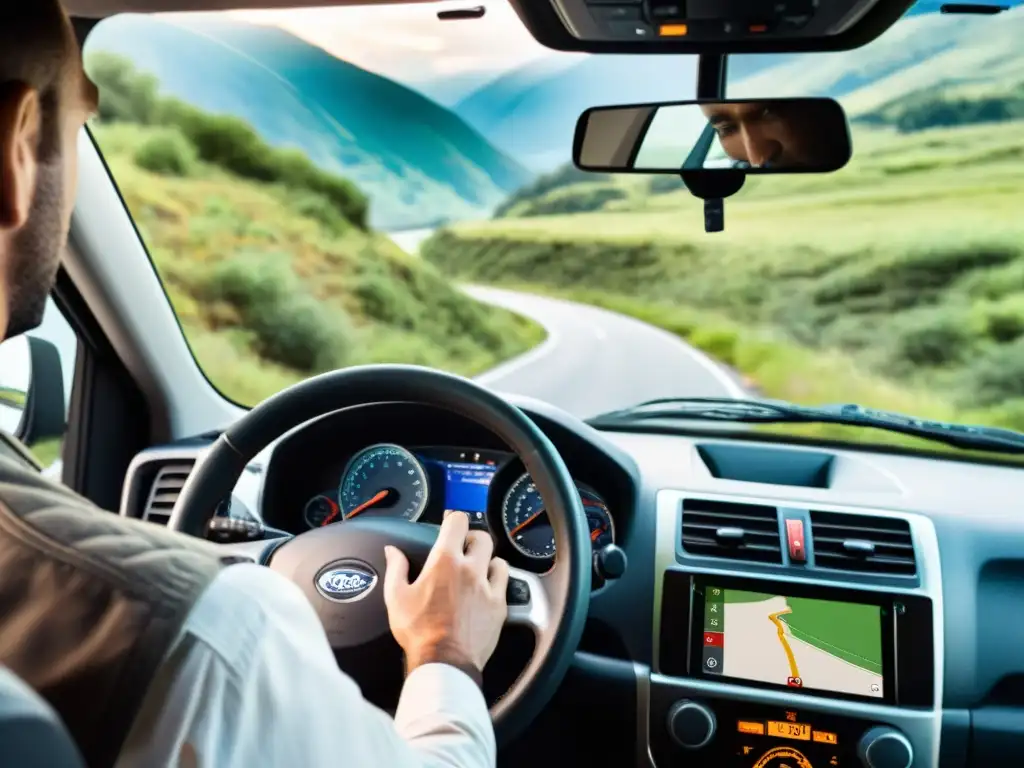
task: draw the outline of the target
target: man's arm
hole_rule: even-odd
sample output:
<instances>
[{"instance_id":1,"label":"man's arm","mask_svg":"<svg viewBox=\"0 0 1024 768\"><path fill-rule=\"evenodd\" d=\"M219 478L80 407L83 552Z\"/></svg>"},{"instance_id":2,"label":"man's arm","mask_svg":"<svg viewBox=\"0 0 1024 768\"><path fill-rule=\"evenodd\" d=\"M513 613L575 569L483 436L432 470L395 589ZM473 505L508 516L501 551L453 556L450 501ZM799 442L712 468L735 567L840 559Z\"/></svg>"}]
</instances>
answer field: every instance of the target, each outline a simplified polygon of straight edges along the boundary
<instances>
[{"instance_id":1,"label":"man's arm","mask_svg":"<svg viewBox=\"0 0 1024 768\"><path fill-rule=\"evenodd\" d=\"M234 565L223 570L194 608L181 639L153 686L119 762L119 768L166 765L248 768L252 766L375 768L451 767L456 768L490 768L497 761L493 730L480 688L464 673L447 664L429 663L411 669L394 720L364 700L357 685L339 670L317 615L299 589L279 575L256 565Z\"/></svg>"}]
</instances>

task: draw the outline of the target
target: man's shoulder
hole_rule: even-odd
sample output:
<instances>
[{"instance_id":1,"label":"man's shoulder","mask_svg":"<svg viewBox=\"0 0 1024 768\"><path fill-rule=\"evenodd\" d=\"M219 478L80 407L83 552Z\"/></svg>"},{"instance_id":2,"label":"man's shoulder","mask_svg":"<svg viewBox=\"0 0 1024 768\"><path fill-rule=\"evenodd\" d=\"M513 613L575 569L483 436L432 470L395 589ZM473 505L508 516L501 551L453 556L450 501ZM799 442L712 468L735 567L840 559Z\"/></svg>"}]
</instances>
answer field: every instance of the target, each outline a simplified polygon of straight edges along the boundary
<instances>
[{"instance_id":1,"label":"man's shoulder","mask_svg":"<svg viewBox=\"0 0 1024 768\"><path fill-rule=\"evenodd\" d=\"M266 651L265 644L287 642L286 634L305 635L311 631L316 638L320 626L314 610L297 586L284 577L268 568L254 563L241 563L223 569L209 585L197 602L184 625L184 633L203 643L235 671L241 673L253 663L257 655Z\"/></svg>"},{"instance_id":2,"label":"man's shoulder","mask_svg":"<svg viewBox=\"0 0 1024 768\"><path fill-rule=\"evenodd\" d=\"M190 576L187 581L201 584L212 579L220 568L220 556L216 545L167 530L154 524L127 518L100 509L68 488L0 457L0 533L7 540L46 554L50 558L68 562L94 574L111 576L117 574L139 587L148 586L162 592L168 585L167 569Z\"/></svg>"}]
</instances>

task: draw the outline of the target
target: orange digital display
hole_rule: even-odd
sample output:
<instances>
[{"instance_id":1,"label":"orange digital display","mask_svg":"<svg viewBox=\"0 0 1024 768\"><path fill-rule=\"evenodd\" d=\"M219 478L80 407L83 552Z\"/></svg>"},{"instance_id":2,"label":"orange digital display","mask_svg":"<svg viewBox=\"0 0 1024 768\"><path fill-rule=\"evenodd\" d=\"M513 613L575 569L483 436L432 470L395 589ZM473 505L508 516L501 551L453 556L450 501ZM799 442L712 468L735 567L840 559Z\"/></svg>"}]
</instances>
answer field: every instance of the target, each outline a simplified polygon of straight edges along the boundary
<instances>
[{"instance_id":1,"label":"orange digital display","mask_svg":"<svg viewBox=\"0 0 1024 768\"><path fill-rule=\"evenodd\" d=\"M740 720L738 723L738 732L746 734L761 735L765 735L765 725L763 722L747 721Z\"/></svg>"},{"instance_id":2,"label":"orange digital display","mask_svg":"<svg viewBox=\"0 0 1024 768\"><path fill-rule=\"evenodd\" d=\"M792 722L776 721L767 721L767 735L782 738L810 741L812 729L809 724Z\"/></svg>"},{"instance_id":3,"label":"orange digital display","mask_svg":"<svg viewBox=\"0 0 1024 768\"><path fill-rule=\"evenodd\" d=\"M813 741L821 743L834 745L837 744L837 734L830 732L815 730L813 733Z\"/></svg>"},{"instance_id":4,"label":"orange digital display","mask_svg":"<svg viewBox=\"0 0 1024 768\"><path fill-rule=\"evenodd\" d=\"M686 24L680 24L664 24L660 26L659 31L660 36L673 37L677 37L686 36L688 32L688 28Z\"/></svg>"}]
</instances>

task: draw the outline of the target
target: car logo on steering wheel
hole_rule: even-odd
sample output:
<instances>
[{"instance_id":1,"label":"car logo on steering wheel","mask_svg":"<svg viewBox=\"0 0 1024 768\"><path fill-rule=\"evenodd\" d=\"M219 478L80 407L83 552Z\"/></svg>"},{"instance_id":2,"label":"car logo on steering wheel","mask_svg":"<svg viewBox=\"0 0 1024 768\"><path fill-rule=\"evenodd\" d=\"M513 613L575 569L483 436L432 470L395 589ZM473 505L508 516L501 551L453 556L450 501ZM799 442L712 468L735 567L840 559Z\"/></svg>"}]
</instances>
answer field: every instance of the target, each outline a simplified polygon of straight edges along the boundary
<instances>
[{"instance_id":1,"label":"car logo on steering wheel","mask_svg":"<svg viewBox=\"0 0 1024 768\"><path fill-rule=\"evenodd\" d=\"M321 572L316 579L316 585L321 594L328 599L338 602L349 602L361 599L367 595L375 585L378 578L374 570L365 564L351 564L335 565Z\"/></svg>"}]
</instances>

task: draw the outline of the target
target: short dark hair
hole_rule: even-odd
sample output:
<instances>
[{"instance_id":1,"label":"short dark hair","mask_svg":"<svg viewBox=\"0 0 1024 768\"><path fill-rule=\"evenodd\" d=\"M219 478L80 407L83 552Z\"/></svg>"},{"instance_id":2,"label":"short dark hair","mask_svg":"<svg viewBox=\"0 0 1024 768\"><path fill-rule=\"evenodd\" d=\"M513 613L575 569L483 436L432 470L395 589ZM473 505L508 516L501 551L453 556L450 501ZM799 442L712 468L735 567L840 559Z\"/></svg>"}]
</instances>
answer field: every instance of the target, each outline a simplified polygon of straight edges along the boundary
<instances>
[{"instance_id":1,"label":"short dark hair","mask_svg":"<svg viewBox=\"0 0 1024 768\"><path fill-rule=\"evenodd\" d=\"M40 160L45 160L59 150L59 132L60 90L70 51L70 42L66 18L58 0L0 0L0 90L15 83L23 83L37 91L40 96L43 123L39 153Z\"/></svg>"}]
</instances>

